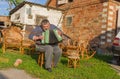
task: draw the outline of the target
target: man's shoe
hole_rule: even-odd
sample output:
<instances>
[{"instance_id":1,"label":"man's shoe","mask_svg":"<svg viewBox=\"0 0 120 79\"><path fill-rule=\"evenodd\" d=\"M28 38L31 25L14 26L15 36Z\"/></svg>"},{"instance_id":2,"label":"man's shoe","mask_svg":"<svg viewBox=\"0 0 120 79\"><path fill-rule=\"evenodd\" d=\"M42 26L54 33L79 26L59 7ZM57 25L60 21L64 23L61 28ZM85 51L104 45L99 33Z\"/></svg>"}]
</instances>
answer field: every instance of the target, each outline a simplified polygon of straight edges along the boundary
<instances>
[{"instance_id":1,"label":"man's shoe","mask_svg":"<svg viewBox=\"0 0 120 79\"><path fill-rule=\"evenodd\" d=\"M51 68L47 68L47 71L52 72L52 69Z\"/></svg>"}]
</instances>

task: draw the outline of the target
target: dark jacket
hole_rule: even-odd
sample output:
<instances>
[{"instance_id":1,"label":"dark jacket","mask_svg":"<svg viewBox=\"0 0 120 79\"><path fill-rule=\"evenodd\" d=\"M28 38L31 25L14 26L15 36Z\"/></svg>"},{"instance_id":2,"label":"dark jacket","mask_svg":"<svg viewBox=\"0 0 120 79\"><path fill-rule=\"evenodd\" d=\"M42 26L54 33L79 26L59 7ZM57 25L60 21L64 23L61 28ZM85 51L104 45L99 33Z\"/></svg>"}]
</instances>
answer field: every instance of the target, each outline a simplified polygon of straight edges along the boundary
<instances>
[{"instance_id":1,"label":"dark jacket","mask_svg":"<svg viewBox=\"0 0 120 79\"><path fill-rule=\"evenodd\" d=\"M33 40L33 36L39 36L43 34L41 33L45 31L40 27L42 26L36 26L35 29L33 29L29 36L29 39ZM57 29L61 31L62 32L59 28L56 28L58 27L52 24L50 24L50 30ZM40 41L42 40L38 40L34 42L36 42L36 44L40 44Z\"/></svg>"}]
</instances>

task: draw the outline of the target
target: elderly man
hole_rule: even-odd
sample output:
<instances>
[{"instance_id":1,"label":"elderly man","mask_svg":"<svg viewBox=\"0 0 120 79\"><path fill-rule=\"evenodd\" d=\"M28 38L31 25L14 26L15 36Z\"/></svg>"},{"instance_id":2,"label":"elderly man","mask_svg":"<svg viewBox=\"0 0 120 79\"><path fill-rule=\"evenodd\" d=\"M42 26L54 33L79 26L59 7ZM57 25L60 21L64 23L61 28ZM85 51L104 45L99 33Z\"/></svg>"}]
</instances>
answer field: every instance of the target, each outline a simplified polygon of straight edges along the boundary
<instances>
[{"instance_id":1,"label":"elderly man","mask_svg":"<svg viewBox=\"0 0 120 79\"><path fill-rule=\"evenodd\" d=\"M46 19L42 20L42 21L40 26L36 26L35 30L34 28L33 31L30 33L29 38L35 41L36 43L36 48L37 50L45 53L45 69L49 71L50 72L52 72L51 66L52 64L52 59L54 62L54 67L56 67L60 57L62 53L62 50L59 48L58 43L54 43L52 44L50 43L46 44L42 44L42 41L45 37L41 34L47 30L52 30L57 29L59 35L63 35L62 34L61 30L56 27L55 25L51 24L50 23L47 19ZM52 58L53 56L54 54L54 58Z\"/></svg>"}]
</instances>

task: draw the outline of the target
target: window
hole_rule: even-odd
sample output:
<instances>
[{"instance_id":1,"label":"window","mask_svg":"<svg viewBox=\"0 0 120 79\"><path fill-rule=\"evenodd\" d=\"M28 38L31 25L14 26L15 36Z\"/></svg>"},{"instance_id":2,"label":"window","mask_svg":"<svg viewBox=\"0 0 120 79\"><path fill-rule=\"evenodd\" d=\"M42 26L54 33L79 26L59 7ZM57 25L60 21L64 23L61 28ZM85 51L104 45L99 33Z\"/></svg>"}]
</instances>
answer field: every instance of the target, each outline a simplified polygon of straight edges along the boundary
<instances>
[{"instance_id":1,"label":"window","mask_svg":"<svg viewBox=\"0 0 120 79\"><path fill-rule=\"evenodd\" d=\"M20 19L20 13L16 14L15 13L15 18L13 19L18 20Z\"/></svg>"},{"instance_id":2,"label":"window","mask_svg":"<svg viewBox=\"0 0 120 79\"><path fill-rule=\"evenodd\" d=\"M32 14L32 10L30 6L29 8L27 8L28 19L32 19L33 18Z\"/></svg>"},{"instance_id":3,"label":"window","mask_svg":"<svg viewBox=\"0 0 120 79\"><path fill-rule=\"evenodd\" d=\"M32 12L31 7L29 8L27 8L27 14L30 15L31 15Z\"/></svg>"},{"instance_id":4,"label":"window","mask_svg":"<svg viewBox=\"0 0 120 79\"><path fill-rule=\"evenodd\" d=\"M68 16L70 17L66 17L66 26L71 26L72 24L72 16Z\"/></svg>"},{"instance_id":5,"label":"window","mask_svg":"<svg viewBox=\"0 0 120 79\"><path fill-rule=\"evenodd\" d=\"M36 15L36 25L40 25L40 24L42 20L48 18L44 16Z\"/></svg>"}]
</instances>

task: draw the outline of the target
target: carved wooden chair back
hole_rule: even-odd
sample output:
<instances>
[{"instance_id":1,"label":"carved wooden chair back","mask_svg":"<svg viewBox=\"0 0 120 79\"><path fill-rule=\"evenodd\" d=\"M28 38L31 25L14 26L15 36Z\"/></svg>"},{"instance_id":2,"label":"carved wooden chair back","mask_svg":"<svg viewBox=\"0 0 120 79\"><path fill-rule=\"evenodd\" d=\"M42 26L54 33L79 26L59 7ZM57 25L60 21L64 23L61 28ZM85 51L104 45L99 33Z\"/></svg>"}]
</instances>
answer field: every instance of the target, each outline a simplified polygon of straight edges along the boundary
<instances>
[{"instance_id":1,"label":"carved wooden chair back","mask_svg":"<svg viewBox=\"0 0 120 79\"><path fill-rule=\"evenodd\" d=\"M21 47L22 43L22 35L19 30L16 30L16 28L12 27L4 29L0 32L2 32L3 38L3 47L2 45L3 52L3 54L8 47L15 48L19 48L20 49L20 53L21 51L22 45Z\"/></svg>"}]
</instances>

